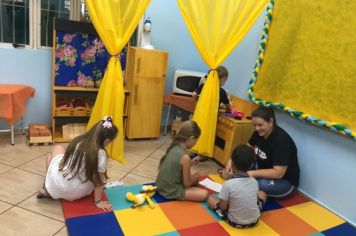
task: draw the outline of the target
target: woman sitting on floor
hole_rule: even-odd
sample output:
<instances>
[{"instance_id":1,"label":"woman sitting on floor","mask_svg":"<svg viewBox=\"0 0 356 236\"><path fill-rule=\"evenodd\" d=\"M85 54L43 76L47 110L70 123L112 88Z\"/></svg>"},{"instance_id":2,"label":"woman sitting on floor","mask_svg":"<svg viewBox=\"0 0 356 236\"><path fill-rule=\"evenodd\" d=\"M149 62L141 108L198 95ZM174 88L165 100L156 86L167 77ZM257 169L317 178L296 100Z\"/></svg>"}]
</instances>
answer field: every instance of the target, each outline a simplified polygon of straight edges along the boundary
<instances>
[{"instance_id":1,"label":"woman sitting on floor","mask_svg":"<svg viewBox=\"0 0 356 236\"><path fill-rule=\"evenodd\" d=\"M279 198L289 196L298 187L300 171L298 163L297 150L295 143L286 131L285 131L277 125L273 109L268 107L258 107L252 114L252 121L255 128L255 131L249 140L248 145L254 148L257 160L254 170L247 171L249 175L256 178L258 182L260 190L265 192L267 196ZM229 178L232 172L231 165L231 160L229 160L225 168L221 172L222 177Z\"/></svg>"}]
</instances>

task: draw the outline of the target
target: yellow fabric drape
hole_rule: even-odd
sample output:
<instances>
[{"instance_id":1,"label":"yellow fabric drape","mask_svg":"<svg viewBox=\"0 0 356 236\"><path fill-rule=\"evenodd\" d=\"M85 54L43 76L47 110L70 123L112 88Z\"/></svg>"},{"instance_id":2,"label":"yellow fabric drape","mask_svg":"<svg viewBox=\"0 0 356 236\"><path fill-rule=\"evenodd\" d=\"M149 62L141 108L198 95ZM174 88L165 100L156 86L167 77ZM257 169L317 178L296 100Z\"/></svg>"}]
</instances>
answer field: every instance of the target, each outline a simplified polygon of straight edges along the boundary
<instances>
[{"instance_id":1,"label":"yellow fabric drape","mask_svg":"<svg viewBox=\"0 0 356 236\"><path fill-rule=\"evenodd\" d=\"M108 154L113 158L124 163L123 148L123 141L124 137L123 130L123 115L124 97L123 78L121 65L116 55L118 55L129 39L137 26L140 19L143 15L150 1L151 0L86 0L85 2L88 8L90 17L96 30L108 51L112 56L109 61L107 69L104 75L88 125L89 129L106 115L112 116L114 124L119 128L119 136L107 148Z\"/></svg>"},{"instance_id":2,"label":"yellow fabric drape","mask_svg":"<svg viewBox=\"0 0 356 236\"><path fill-rule=\"evenodd\" d=\"M245 35L267 5L268 0L178 0L178 2L181 12L189 31L198 50L203 59L210 68L215 69L223 62ZM193 149L201 154L212 157L214 144L218 109L219 93L219 86L218 77L216 71L212 70L209 74L196 107L193 118L198 124L202 131L201 136Z\"/></svg>"}]
</instances>

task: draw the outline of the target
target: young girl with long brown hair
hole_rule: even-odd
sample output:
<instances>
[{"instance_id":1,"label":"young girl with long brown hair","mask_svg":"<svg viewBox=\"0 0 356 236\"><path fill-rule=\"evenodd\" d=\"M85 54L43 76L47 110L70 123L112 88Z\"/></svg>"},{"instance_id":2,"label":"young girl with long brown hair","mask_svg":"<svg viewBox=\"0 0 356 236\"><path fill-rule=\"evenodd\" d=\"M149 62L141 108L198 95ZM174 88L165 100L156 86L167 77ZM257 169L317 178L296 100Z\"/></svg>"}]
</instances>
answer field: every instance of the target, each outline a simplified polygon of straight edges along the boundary
<instances>
[{"instance_id":1,"label":"young girl with long brown hair","mask_svg":"<svg viewBox=\"0 0 356 236\"><path fill-rule=\"evenodd\" d=\"M94 191L94 203L97 207L106 211L112 209L111 205L106 201L102 201L103 188L105 183L107 166L107 154L104 147L116 138L118 131L117 127L113 123L111 117L106 116L89 130L84 134L77 137L71 142L66 150L60 145L55 146L49 155L46 162L47 172L44 185L37 197L39 198L50 197L54 199L64 199L72 201L90 195Z\"/></svg>"}]
</instances>

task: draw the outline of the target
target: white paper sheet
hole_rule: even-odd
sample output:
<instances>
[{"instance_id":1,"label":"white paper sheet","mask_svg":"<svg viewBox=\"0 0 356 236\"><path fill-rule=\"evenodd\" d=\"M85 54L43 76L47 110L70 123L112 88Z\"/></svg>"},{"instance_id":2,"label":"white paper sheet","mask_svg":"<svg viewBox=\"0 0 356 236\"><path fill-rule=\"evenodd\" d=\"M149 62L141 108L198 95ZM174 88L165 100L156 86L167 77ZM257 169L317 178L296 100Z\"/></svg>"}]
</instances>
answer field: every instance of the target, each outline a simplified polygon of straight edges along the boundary
<instances>
[{"instance_id":1,"label":"white paper sheet","mask_svg":"<svg viewBox=\"0 0 356 236\"><path fill-rule=\"evenodd\" d=\"M115 181L111 182L107 182L105 185L106 190L108 188L110 188L118 186L122 186L124 183L121 181Z\"/></svg>"},{"instance_id":2,"label":"white paper sheet","mask_svg":"<svg viewBox=\"0 0 356 236\"><path fill-rule=\"evenodd\" d=\"M220 192L220 191L222 187L222 185L216 182L215 182L208 178L205 178L205 179L199 182L199 184L216 192Z\"/></svg>"}]
</instances>

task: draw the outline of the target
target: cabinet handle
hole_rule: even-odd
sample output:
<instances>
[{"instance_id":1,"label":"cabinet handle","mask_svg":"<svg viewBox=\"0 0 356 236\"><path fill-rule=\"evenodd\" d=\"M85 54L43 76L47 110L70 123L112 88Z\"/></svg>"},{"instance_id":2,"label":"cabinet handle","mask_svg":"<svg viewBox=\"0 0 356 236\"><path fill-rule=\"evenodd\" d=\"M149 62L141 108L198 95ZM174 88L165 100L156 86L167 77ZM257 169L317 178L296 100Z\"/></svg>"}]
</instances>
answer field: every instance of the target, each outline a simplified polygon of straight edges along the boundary
<instances>
[{"instance_id":1,"label":"cabinet handle","mask_svg":"<svg viewBox=\"0 0 356 236\"><path fill-rule=\"evenodd\" d=\"M138 94L137 96L138 91L138 87L137 83L134 87L134 104L138 103L137 102L137 98Z\"/></svg>"},{"instance_id":2,"label":"cabinet handle","mask_svg":"<svg viewBox=\"0 0 356 236\"><path fill-rule=\"evenodd\" d=\"M137 60L136 74L138 74L140 71L141 60L140 56Z\"/></svg>"}]
</instances>

